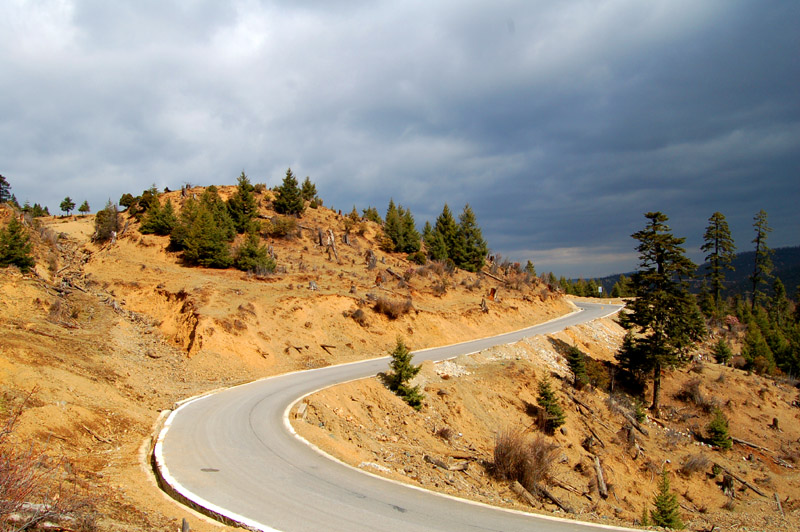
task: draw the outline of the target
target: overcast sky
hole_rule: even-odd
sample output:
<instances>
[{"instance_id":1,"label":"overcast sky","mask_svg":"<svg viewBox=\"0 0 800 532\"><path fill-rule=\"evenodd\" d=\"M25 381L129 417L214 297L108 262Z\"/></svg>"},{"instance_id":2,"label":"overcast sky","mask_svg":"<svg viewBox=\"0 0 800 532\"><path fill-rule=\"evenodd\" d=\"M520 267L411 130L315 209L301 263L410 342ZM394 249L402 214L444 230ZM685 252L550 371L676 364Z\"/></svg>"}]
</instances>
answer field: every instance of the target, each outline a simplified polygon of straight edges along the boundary
<instances>
[{"instance_id":1,"label":"overcast sky","mask_svg":"<svg viewBox=\"0 0 800 532\"><path fill-rule=\"evenodd\" d=\"M279 184L287 168L315 182L325 205L346 211L374 206L383 214L390 198L412 210L419 227L440 213L445 201L457 215L469 202L493 251L560 276L599 276L636 269L633 233L645 226L644 212L662 210L694 260L703 261L698 249L710 214L720 210L728 219L739 251L752 251L753 217L760 208L769 214L771 248L800 244L800 6L797 0L434 1L129 1L0 1L0 169L19 201L39 202L58 214L60 201L68 195L79 204L86 198L94 211L126 192L137 194L150 186L233 184L243 169L254 183Z\"/></svg>"}]
</instances>

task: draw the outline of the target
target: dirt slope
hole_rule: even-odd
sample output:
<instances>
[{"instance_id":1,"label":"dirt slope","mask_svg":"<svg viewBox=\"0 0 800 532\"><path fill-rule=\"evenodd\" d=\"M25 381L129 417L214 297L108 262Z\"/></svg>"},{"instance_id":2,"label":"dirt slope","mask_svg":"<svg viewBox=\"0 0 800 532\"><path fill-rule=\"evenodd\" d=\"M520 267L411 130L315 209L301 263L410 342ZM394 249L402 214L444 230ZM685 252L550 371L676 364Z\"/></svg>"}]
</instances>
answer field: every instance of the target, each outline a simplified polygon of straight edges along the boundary
<instances>
[{"instance_id":1,"label":"dirt slope","mask_svg":"<svg viewBox=\"0 0 800 532\"><path fill-rule=\"evenodd\" d=\"M402 256L383 253L374 246L377 225L365 223L350 235L350 245L342 243L345 219L328 209L309 210L300 223L306 228L293 240L272 240L279 267L277 274L261 279L233 270L220 271L182 266L176 254L167 252L168 238L140 235L132 219L115 243L99 246L92 244L93 216L45 219L31 229L37 263L34 273L23 275L13 268L0 269L0 410L7 415L31 390L35 391L14 431L18 441L33 441L50 456L64 458L70 482L96 500L99 530L175 530L186 516L194 530L218 530L226 527L206 521L161 493L148 473L146 453L158 415L179 399L277 373L382 355L401 334L417 349L511 330L546 320L567 310L570 305L539 285L519 284L519 290L508 289L493 279L462 273L453 274L409 264ZM394 320L372 309L377 298L400 304L410 301L412 310ZM332 230L337 238L336 254L317 244L317 229ZM259 198L264 216L271 216L268 191ZM364 257L369 249L376 253L377 265L371 270ZM486 298L490 288L500 288L495 302ZM1 222L12 214L6 209L0 209ZM479 309L484 298L489 312Z\"/></svg>"}]
</instances>

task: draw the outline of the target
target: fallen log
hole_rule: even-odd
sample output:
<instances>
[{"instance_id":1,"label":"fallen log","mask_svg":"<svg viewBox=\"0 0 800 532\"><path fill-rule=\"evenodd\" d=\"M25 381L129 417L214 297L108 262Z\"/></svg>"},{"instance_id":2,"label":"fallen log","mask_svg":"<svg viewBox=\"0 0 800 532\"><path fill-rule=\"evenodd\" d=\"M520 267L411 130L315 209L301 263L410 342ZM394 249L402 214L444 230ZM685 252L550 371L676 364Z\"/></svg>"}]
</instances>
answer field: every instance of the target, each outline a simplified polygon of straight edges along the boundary
<instances>
[{"instance_id":1,"label":"fallen log","mask_svg":"<svg viewBox=\"0 0 800 532\"><path fill-rule=\"evenodd\" d=\"M451 471L462 471L466 470L469 464L469 461L462 462L455 464L448 464L441 460L435 458L428 455L424 455L423 460L431 464L444 470Z\"/></svg>"},{"instance_id":2,"label":"fallen log","mask_svg":"<svg viewBox=\"0 0 800 532\"><path fill-rule=\"evenodd\" d=\"M597 485L600 496L605 500L608 496L608 491L601 465L598 456L594 454L594 464L595 470L597 477Z\"/></svg>"},{"instance_id":3,"label":"fallen log","mask_svg":"<svg viewBox=\"0 0 800 532\"><path fill-rule=\"evenodd\" d=\"M757 488L743 479L726 468L719 463L715 463L721 470L729 475L733 478L741 483L759 495L766 498L769 497Z\"/></svg>"},{"instance_id":4,"label":"fallen log","mask_svg":"<svg viewBox=\"0 0 800 532\"><path fill-rule=\"evenodd\" d=\"M733 437L731 437L733 442L766 452L773 453L771 450L748 441Z\"/></svg>"},{"instance_id":5,"label":"fallen log","mask_svg":"<svg viewBox=\"0 0 800 532\"><path fill-rule=\"evenodd\" d=\"M785 519L785 514L779 497L777 492L774 492L774 498L778 508L781 514L783 519Z\"/></svg>"},{"instance_id":6,"label":"fallen log","mask_svg":"<svg viewBox=\"0 0 800 532\"><path fill-rule=\"evenodd\" d=\"M511 488L514 493L521 497L531 506L537 509L540 505L537 499L526 489L517 481L515 481L511 484Z\"/></svg>"},{"instance_id":7,"label":"fallen log","mask_svg":"<svg viewBox=\"0 0 800 532\"><path fill-rule=\"evenodd\" d=\"M485 275L497 281L505 284L507 281L492 274L484 270L481 270L480 273Z\"/></svg>"},{"instance_id":8,"label":"fallen log","mask_svg":"<svg viewBox=\"0 0 800 532\"><path fill-rule=\"evenodd\" d=\"M635 429L647 437L649 435L647 431L642 427L636 419L627 412L621 411L623 416Z\"/></svg>"}]
</instances>

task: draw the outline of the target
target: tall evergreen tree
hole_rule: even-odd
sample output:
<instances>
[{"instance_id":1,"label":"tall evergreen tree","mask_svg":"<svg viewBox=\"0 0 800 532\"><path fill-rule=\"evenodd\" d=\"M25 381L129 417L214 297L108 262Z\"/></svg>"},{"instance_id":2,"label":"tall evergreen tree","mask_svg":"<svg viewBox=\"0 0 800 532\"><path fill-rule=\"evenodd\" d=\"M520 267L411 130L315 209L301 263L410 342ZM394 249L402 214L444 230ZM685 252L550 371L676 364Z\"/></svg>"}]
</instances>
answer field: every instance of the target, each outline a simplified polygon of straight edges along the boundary
<instances>
[{"instance_id":1,"label":"tall evergreen tree","mask_svg":"<svg viewBox=\"0 0 800 532\"><path fill-rule=\"evenodd\" d=\"M567 353L567 362L574 376L574 380L573 384L575 388L582 389L589 381L587 373L584 355L578 348L571 345Z\"/></svg>"},{"instance_id":2,"label":"tall evergreen tree","mask_svg":"<svg viewBox=\"0 0 800 532\"><path fill-rule=\"evenodd\" d=\"M81 214L88 214L91 210L89 205L88 200L84 200L84 201L78 209Z\"/></svg>"},{"instance_id":3,"label":"tall evergreen tree","mask_svg":"<svg viewBox=\"0 0 800 532\"><path fill-rule=\"evenodd\" d=\"M725 278L725 270L735 270L731 263L735 257L735 247L728 224L723 214L715 211L709 219L709 224L704 235L704 244L700 247L701 251L709 253L704 257L709 263L709 269L706 277L710 279L715 306L719 308L721 301L721 295Z\"/></svg>"},{"instance_id":4,"label":"tall evergreen tree","mask_svg":"<svg viewBox=\"0 0 800 532\"><path fill-rule=\"evenodd\" d=\"M0 267L4 268L13 265L17 266L23 273L28 271L34 266L35 262L32 256L32 245L23 225L18 221L16 216L12 216L9 221L6 227L0 230Z\"/></svg>"},{"instance_id":5,"label":"tall evergreen tree","mask_svg":"<svg viewBox=\"0 0 800 532\"><path fill-rule=\"evenodd\" d=\"M384 242L383 247L386 251L395 251L401 239L401 218L400 213L394 201L390 197L390 201L388 205L383 226L383 230L385 235L388 240Z\"/></svg>"},{"instance_id":6,"label":"tall evergreen tree","mask_svg":"<svg viewBox=\"0 0 800 532\"><path fill-rule=\"evenodd\" d=\"M273 204L275 211L281 214L287 214L300 216L304 212L305 206L297 180L291 170L291 168L288 168L282 184L277 190L277 195Z\"/></svg>"},{"instance_id":7,"label":"tall evergreen tree","mask_svg":"<svg viewBox=\"0 0 800 532\"><path fill-rule=\"evenodd\" d=\"M4 203L10 201L12 197L10 190L12 189L6 178L0 173L0 203Z\"/></svg>"},{"instance_id":8,"label":"tall evergreen tree","mask_svg":"<svg viewBox=\"0 0 800 532\"><path fill-rule=\"evenodd\" d=\"M755 215L753 226L756 232L756 235L752 242L756 244L754 268L753 273L750 278L753 286L753 291L751 305L752 310L758 304L760 304L765 295L762 290L762 286L767 284L772 275L773 264L771 259L772 251L766 244L768 233L772 231L767 222L767 213L762 209Z\"/></svg>"},{"instance_id":9,"label":"tall evergreen tree","mask_svg":"<svg viewBox=\"0 0 800 532\"><path fill-rule=\"evenodd\" d=\"M246 175L243 170L237 181L237 190L229 199L227 203L229 213L237 232L241 234L247 230L251 222L257 215L258 206L254 194L254 187Z\"/></svg>"},{"instance_id":10,"label":"tall evergreen tree","mask_svg":"<svg viewBox=\"0 0 800 532\"><path fill-rule=\"evenodd\" d=\"M450 209L447 203L445 203L442 212L437 218L433 229L440 234L445 245L447 253L447 258L452 258L458 254L459 243L458 240L458 227Z\"/></svg>"},{"instance_id":11,"label":"tall evergreen tree","mask_svg":"<svg viewBox=\"0 0 800 532\"><path fill-rule=\"evenodd\" d=\"M443 236L440 232L433 228L430 223L426 221L423 231L423 235L422 237L425 244L427 255L430 259L437 261L442 261L447 260L448 256L447 251L447 246Z\"/></svg>"},{"instance_id":12,"label":"tall evergreen tree","mask_svg":"<svg viewBox=\"0 0 800 532\"><path fill-rule=\"evenodd\" d=\"M249 233L244 241L237 249L233 263L236 268L243 271L252 272L259 274L270 273L274 271L276 266L275 260L270 256L267 247L260 243L260 239L257 233Z\"/></svg>"},{"instance_id":13,"label":"tall evergreen tree","mask_svg":"<svg viewBox=\"0 0 800 532\"><path fill-rule=\"evenodd\" d=\"M410 209L406 209L401 206L399 209L400 217L401 238L397 250L404 253L415 253L420 250L421 244L421 238L419 233L416 228L414 219Z\"/></svg>"},{"instance_id":14,"label":"tall evergreen tree","mask_svg":"<svg viewBox=\"0 0 800 532\"><path fill-rule=\"evenodd\" d=\"M459 244L458 248L451 257L459 268L472 272L477 272L483 267L486 256L488 252L488 246L477 223L474 212L468 203L459 217L457 236Z\"/></svg>"},{"instance_id":15,"label":"tall evergreen tree","mask_svg":"<svg viewBox=\"0 0 800 532\"><path fill-rule=\"evenodd\" d=\"M628 304L630 312L622 315L622 324L626 329L637 332L638 336L630 335L617 354L617 358L623 367L637 375L644 376L650 373L653 384L653 398L652 409L657 410L659 406L661 371L682 365L685 361L681 356L683 349L705 334L704 325L693 297L688 291L688 280L696 269L694 263L684 255L685 251L681 246L686 239L674 237L666 224L668 217L660 212L649 212L644 215L649 221L646 228L631 235L638 241L639 269L632 278L636 299Z\"/></svg>"}]
</instances>

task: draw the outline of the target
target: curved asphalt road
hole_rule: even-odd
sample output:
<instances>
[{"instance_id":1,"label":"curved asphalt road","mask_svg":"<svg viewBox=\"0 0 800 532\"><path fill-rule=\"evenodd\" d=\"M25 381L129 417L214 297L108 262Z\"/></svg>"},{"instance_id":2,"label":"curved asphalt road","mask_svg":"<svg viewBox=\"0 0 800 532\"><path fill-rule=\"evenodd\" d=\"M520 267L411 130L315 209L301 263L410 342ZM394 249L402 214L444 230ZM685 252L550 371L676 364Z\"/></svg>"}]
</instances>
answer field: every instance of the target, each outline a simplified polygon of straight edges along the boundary
<instances>
[{"instance_id":1,"label":"curved asphalt road","mask_svg":"<svg viewBox=\"0 0 800 532\"><path fill-rule=\"evenodd\" d=\"M571 521L563 521L498 509L417 489L371 475L331 459L300 440L293 433L286 418L289 408L300 398L319 389L341 382L373 375L388 368L387 357L277 376L187 401L171 414L159 436L155 449L156 466L163 482L180 497L244 526L258 530L359 532L411 530L418 531L540 531L545 532L588 531L599 526ZM617 312L618 306L578 302L579 311L541 325L490 338L415 352L414 361L445 359L538 334L545 334Z\"/></svg>"}]
</instances>

